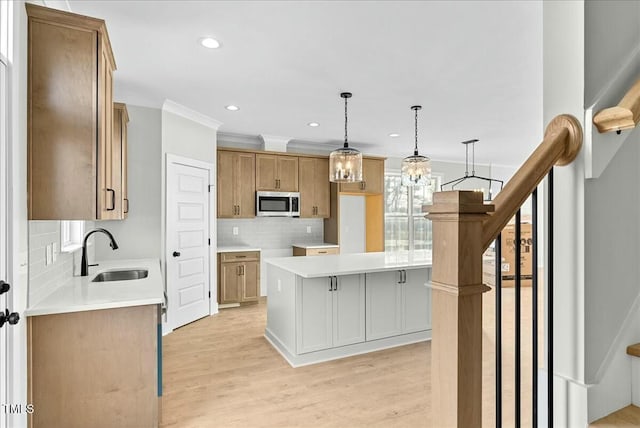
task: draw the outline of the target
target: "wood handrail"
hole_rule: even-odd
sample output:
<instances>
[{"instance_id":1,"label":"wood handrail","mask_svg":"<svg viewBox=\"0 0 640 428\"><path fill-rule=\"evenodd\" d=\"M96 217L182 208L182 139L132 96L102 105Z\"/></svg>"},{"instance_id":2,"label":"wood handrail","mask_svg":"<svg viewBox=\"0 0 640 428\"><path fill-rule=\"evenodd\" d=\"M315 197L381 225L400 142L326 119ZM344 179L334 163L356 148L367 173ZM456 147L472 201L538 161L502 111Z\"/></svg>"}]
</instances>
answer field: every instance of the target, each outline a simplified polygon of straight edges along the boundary
<instances>
[{"instance_id":1,"label":"wood handrail","mask_svg":"<svg viewBox=\"0 0 640 428\"><path fill-rule=\"evenodd\" d=\"M640 121L640 79L628 90L617 106L604 109L598 112L593 118L593 122L600 133L615 131L634 128Z\"/></svg>"},{"instance_id":2,"label":"wood handrail","mask_svg":"<svg viewBox=\"0 0 640 428\"><path fill-rule=\"evenodd\" d=\"M568 115L559 115L552 120L545 130L545 136L543 141L510 180L492 202L495 207L494 212L490 214L488 219L483 223L482 248L486 249L502 230L513 216L548 173L554 165L567 165L573 161L581 149L583 138L581 125L575 117Z\"/></svg>"}]
</instances>

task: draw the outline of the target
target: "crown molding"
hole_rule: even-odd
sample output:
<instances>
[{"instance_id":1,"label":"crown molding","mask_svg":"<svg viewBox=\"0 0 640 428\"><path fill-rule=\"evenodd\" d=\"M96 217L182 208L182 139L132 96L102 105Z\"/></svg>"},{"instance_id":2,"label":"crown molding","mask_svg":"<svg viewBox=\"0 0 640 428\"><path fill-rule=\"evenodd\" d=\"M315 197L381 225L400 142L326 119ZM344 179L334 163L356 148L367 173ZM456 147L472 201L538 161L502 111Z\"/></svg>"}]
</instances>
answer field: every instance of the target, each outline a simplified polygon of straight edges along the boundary
<instances>
[{"instance_id":1,"label":"crown molding","mask_svg":"<svg viewBox=\"0 0 640 428\"><path fill-rule=\"evenodd\" d=\"M217 135L217 140L219 145L222 143L228 143L233 145L248 146L255 148L260 147L262 143L262 139L258 136L235 133L227 132L219 132Z\"/></svg>"},{"instance_id":2,"label":"crown molding","mask_svg":"<svg viewBox=\"0 0 640 428\"><path fill-rule=\"evenodd\" d=\"M213 129L217 131L222 124L223 123L208 116L184 106L166 98L162 106L162 110L188 119Z\"/></svg>"}]
</instances>

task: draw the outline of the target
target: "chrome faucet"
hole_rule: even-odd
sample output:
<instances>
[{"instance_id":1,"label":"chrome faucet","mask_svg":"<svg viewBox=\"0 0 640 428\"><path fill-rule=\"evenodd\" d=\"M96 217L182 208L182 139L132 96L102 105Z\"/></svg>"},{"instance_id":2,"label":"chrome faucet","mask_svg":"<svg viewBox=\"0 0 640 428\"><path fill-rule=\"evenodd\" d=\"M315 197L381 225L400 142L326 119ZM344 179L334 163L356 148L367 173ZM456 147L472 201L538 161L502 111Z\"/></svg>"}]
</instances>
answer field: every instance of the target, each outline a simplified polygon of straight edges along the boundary
<instances>
[{"instance_id":1,"label":"chrome faucet","mask_svg":"<svg viewBox=\"0 0 640 428\"><path fill-rule=\"evenodd\" d=\"M82 249L81 270L81 276L88 276L88 270L87 245L87 241L89 237L93 234L97 232L101 232L105 234L109 237L110 241L110 247L114 250L118 249L118 246L113 236L110 232L105 229L101 228L97 228L87 233L84 238L83 243Z\"/></svg>"}]
</instances>

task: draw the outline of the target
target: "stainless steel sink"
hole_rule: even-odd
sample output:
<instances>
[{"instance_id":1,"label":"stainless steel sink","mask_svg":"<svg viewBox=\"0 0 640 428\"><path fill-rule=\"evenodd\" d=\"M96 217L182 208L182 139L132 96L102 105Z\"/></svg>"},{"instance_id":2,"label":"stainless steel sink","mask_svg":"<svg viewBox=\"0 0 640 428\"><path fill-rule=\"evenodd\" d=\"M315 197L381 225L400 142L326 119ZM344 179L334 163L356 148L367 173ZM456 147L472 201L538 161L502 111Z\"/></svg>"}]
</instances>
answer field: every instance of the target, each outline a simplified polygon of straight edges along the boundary
<instances>
[{"instance_id":1,"label":"stainless steel sink","mask_svg":"<svg viewBox=\"0 0 640 428\"><path fill-rule=\"evenodd\" d=\"M134 280L146 278L148 275L148 270L144 269L132 269L130 270L122 270L106 271L99 274L91 281L94 282L98 282L121 281Z\"/></svg>"}]
</instances>

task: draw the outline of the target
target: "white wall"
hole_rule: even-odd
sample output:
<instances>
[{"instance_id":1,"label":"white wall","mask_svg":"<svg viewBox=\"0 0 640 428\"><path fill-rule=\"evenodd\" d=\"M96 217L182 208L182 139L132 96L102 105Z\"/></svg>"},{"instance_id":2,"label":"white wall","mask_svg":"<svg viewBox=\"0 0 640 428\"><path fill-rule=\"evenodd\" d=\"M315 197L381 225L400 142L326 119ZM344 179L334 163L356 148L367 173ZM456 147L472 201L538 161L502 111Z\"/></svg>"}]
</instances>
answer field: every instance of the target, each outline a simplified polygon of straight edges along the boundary
<instances>
[{"instance_id":1,"label":"white wall","mask_svg":"<svg viewBox=\"0 0 640 428\"><path fill-rule=\"evenodd\" d=\"M95 250L97 260L152 258L161 259L161 245L162 139L162 111L158 109L127 105L130 120L128 127L128 198L130 202L130 209L127 220L97 222L97 226L106 228L112 233L120 248L114 252L108 245L108 238L102 234L95 234Z\"/></svg>"},{"instance_id":2,"label":"white wall","mask_svg":"<svg viewBox=\"0 0 640 428\"><path fill-rule=\"evenodd\" d=\"M584 151L573 163L565 167L555 168L555 221L554 252L555 289L554 322L555 426L584 427L587 421L586 387L584 383L584 282ZM542 129L558 114L569 113L582 121L584 110L584 0L543 2L543 123Z\"/></svg>"},{"instance_id":3,"label":"white wall","mask_svg":"<svg viewBox=\"0 0 640 428\"><path fill-rule=\"evenodd\" d=\"M640 325L626 324L625 320L637 318L640 285L638 281L640 252L640 226L638 220L640 216L640 196L636 188L639 178L640 149L638 145L640 133L636 128L628 137L609 164L599 177L585 181L584 196L585 241L584 246L584 342L585 350L584 373L585 383L593 384L589 391L589 422L631 403L631 392L628 386L631 373L629 357L624 354L625 346L640 340ZM616 1L586 1L585 6L585 24L584 89L585 105L589 105L628 60L630 54L636 53L640 44L640 2Z\"/></svg>"}]
</instances>

